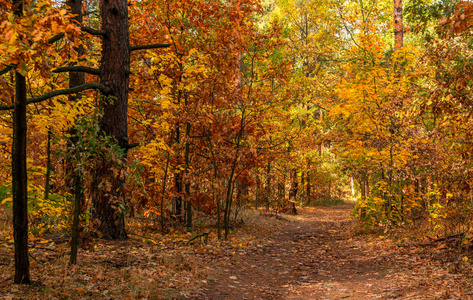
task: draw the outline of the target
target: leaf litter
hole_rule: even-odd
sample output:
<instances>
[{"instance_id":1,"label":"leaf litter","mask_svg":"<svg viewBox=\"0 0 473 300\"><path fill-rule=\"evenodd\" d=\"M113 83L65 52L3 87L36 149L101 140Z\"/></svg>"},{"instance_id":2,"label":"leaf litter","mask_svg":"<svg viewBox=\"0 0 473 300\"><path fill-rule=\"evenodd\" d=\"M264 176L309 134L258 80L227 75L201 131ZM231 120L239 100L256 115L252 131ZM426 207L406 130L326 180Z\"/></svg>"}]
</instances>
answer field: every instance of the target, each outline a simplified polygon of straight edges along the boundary
<instances>
[{"instance_id":1,"label":"leaf litter","mask_svg":"<svg viewBox=\"0 0 473 300\"><path fill-rule=\"evenodd\" d=\"M132 238L127 241L113 241L95 240L88 249L80 249L78 266L70 266L66 242L35 238L30 242L32 286L13 285L13 245L4 239L0 248L0 294L6 299L246 299L473 299L473 283L470 278L471 267L468 253L461 253L445 243L427 246L422 243L375 235L354 235L354 223L348 219L353 207L349 205L299 209L300 215L275 218L258 213L259 218L249 219L232 233L229 242L219 242L214 233L209 234L208 244L198 239L188 243L193 234L175 232L166 236L146 234L147 238Z\"/></svg>"}]
</instances>

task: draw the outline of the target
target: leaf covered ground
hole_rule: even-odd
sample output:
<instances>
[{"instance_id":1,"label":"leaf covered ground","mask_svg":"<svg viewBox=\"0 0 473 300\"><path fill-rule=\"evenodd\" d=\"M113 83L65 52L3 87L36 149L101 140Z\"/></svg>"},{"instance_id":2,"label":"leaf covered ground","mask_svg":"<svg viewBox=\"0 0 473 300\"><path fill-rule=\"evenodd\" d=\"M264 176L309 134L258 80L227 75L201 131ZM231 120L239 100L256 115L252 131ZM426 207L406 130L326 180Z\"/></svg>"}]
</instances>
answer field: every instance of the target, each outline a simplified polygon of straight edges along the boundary
<instances>
[{"instance_id":1,"label":"leaf covered ground","mask_svg":"<svg viewBox=\"0 0 473 300\"><path fill-rule=\"evenodd\" d=\"M444 241L437 243L426 243L377 235L353 235L353 221L349 221L352 205L299 209L299 216L271 216L255 211L247 213L244 224L234 231L229 242L218 242L212 233L207 243L199 239L187 244L194 235L174 233L164 237L147 233L148 238L138 238L135 234L129 241L117 242L97 240L87 249L80 249L78 266L68 266L68 250L65 242L55 239L39 238L31 240L32 274L34 282L31 286L12 285L13 265L13 245L4 239L0 248L0 295L7 299L258 299L473 299L473 282L470 278L471 267L467 253Z\"/></svg>"}]
</instances>

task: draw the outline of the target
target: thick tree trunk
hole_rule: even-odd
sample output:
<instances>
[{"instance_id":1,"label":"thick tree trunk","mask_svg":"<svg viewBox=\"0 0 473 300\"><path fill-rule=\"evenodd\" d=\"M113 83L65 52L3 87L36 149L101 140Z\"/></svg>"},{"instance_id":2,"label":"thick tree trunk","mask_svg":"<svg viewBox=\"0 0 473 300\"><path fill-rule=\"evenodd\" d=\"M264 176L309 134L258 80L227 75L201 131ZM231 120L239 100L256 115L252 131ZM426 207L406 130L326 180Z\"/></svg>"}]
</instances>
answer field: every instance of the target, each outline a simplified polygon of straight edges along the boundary
<instances>
[{"instance_id":1,"label":"thick tree trunk","mask_svg":"<svg viewBox=\"0 0 473 300\"><path fill-rule=\"evenodd\" d=\"M403 13L402 0L394 0L394 31L395 47L394 45L395 50L399 50L402 48L403 44Z\"/></svg>"},{"instance_id":2,"label":"thick tree trunk","mask_svg":"<svg viewBox=\"0 0 473 300\"><path fill-rule=\"evenodd\" d=\"M121 155L114 153L122 161L118 163L103 160L102 165L98 166L95 178L96 189L93 196L94 216L100 221L99 229L104 239L128 239L125 229L124 214L118 207L123 204L124 198L125 173L123 169L126 162L126 150L128 146L127 117L130 65L130 46L128 28L128 5L126 0L100 0L100 13L102 21L102 29L105 33L103 37L102 50L102 62L100 68L101 82L109 88L109 92L103 94L100 103L103 114L99 124L102 134L114 138L112 142L117 144L123 152Z\"/></svg>"},{"instance_id":3,"label":"thick tree trunk","mask_svg":"<svg viewBox=\"0 0 473 300\"><path fill-rule=\"evenodd\" d=\"M14 243L15 251L15 268L14 283L21 284L30 284L30 280L28 242L28 217L27 206L28 202L27 191L27 167L26 144L27 136L26 101L27 97L26 92L26 80L24 76L17 72L15 74L15 103L13 117L13 134L12 157L12 183L13 215ZM23 2L18 0L14 0L13 5L17 16L21 17L23 9Z\"/></svg>"},{"instance_id":4,"label":"thick tree trunk","mask_svg":"<svg viewBox=\"0 0 473 300\"><path fill-rule=\"evenodd\" d=\"M15 271L14 282L18 284L26 284L30 283L29 261L28 250L28 226L27 205L28 201L27 194L27 175L26 152L27 127L26 114L26 78L17 72L15 75L15 105L13 119L13 136L12 159L12 185L13 207L14 242L15 250Z\"/></svg>"},{"instance_id":5,"label":"thick tree trunk","mask_svg":"<svg viewBox=\"0 0 473 300\"><path fill-rule=\"evenodd\" d=\"M290 174L291 181L291 185L289 193L289 200L292 201L296 202L296 198L298 190L297 170L298 169L293 169Z\"/></svg>"}]
</instances>

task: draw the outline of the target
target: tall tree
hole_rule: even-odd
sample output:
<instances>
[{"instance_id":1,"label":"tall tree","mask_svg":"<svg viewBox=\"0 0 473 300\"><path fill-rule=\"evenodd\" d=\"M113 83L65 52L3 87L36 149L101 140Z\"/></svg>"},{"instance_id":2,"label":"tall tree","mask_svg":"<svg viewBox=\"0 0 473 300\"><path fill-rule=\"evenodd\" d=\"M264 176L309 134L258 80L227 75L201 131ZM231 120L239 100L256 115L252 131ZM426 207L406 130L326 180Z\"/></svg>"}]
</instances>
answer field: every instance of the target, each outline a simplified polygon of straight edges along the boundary
<instances>
[{"instance_id":1,"label":"tall tree","mask_svg":"<svg viewBox=\"0 0 473 300\"><path fill-rule=\"evenodd\" d=\"M395 50L399 50L402 48L403 44L403 9L402 0L394 0L394 28Z\"/></svg>"},{"instance_id":2,"label":"tall tree","mask_svg":"<svg viewBox=\"0 0 473 300\"><path fill-rule=\"evenodd\" d=\"M27 104L26 85L26 79L20 72L15 71L15 98L13 118L13 136L12 159L12 185L13 207L14 240L15 252L15 271L14 282L19 284L23 283L25 284L30 283L29 258L28 255L28 223L27 206L28 202L27 189L26 143L27 135L26 108ZM20 18L23 14L23 2L19 0L13 0L14 13Z\"/></svg>"},{"instance_id":3,"label":"tall tree","mask_svg":"<svg viewBox=\"0 0 473 300\"><path fill-rule=\"evenodd\" d=\"M130 68L130 45L128 29L128 4L126 0L100 0L100 14L102 22L102 62L100 68L100 81L110 89L101 96L100 107L103 111L100 126L102 133L112 138L112 142L118 146L119 151L116 155L118 162L103 160L103 164L97 168L95 184L98 187L93 195L93 215L100 220L99 229L104 239L127 239L124 220L124 212L119 211L120 204L124 199L125 172L124 168L128 143L127 120L127 112Z\"/></svg>"},{"instance_id":4,"label":"tall tree","mask_svg":"<svg viewBox=\"0 0 473 300\"><path fill-rule=\"evenodd\" d=\"M71 193L74 197L73 202L74 202L73 219L71 243L71 249L70 264L77 264L77 255L79 227L79 216L84 197L83 188L83 181L81 173L76 168L75 164L77 161L73 158L80 156L79 149L69 145L71 149L74 148L74 152L69 162L69 180L71 189ZM82 0L68 0L66 3L69 7L71 11L75 16L75 20L81 25L83 19L82 12ZM85 84L85 73L72 71L69 74L69 87L71 88ZM71 137L70 144L77 144L77 130L74 125L69 132ZM85 54L85 48L80 44L76 49L79 57ZM75 102L82 95L78 94L73 94L68 96L71 102Z\"/></svg>"}]
</instances>

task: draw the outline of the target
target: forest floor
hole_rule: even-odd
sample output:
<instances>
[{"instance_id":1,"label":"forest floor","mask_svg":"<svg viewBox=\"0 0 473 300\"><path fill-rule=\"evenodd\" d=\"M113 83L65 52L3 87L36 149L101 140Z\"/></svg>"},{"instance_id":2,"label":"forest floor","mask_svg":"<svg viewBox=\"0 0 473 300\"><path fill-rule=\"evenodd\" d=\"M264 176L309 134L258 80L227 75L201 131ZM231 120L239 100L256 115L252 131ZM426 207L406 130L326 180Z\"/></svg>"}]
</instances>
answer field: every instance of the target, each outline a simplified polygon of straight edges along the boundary
<instances>
[{"instance_id":1,"label":"forest floor","mask_svg":"<svg viewBox=\"0 0 473 300\"><path fill-rule=\"evenodd\" d=\"M404 240L394 240L384 236L374 235L353 235L353 222L349 221L349 216L353 209L351 205L299 209L299 217L261 244L243 249L234 255L217 257L206 257L207 264L214 266L212 279L195 299L365 299L473 299L473 280L469 275L471 267L465 255L458 261L458 253L445 243L426 244Z\"/></svg>"},{"instance_id":2,"label":"forest floor","mask_svg":"<svg viewBox=\"0 0 473 300\"><path fill-rule=\"evenodd\" d=\"M212 232L207 243L201 238L188 243L197 233L173 233L163 237L157 233L142 231L135 233L130 229L131 240L119 242L96 240L88 248L79 250L78 263L75 267L68 264L67 242L51 237L32 238L30 242L32 285L12 285L13 265L13 245L8 238L0 241L0 297L7 299L248 299L473 299L473 283L469 253L461 252L446 240L428 242L377 234L355 235L355 222L349 219L354 206L345 205L299 209L298 216L280 215L267 215L259 211L248 211L243 225L233 232L229 241L220 243Z\"/></svg>"}]
</instances>

